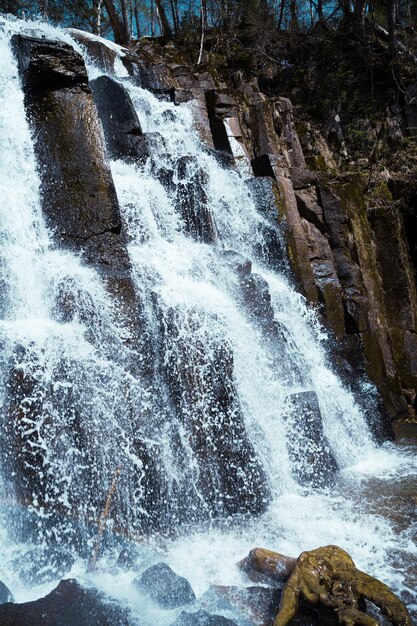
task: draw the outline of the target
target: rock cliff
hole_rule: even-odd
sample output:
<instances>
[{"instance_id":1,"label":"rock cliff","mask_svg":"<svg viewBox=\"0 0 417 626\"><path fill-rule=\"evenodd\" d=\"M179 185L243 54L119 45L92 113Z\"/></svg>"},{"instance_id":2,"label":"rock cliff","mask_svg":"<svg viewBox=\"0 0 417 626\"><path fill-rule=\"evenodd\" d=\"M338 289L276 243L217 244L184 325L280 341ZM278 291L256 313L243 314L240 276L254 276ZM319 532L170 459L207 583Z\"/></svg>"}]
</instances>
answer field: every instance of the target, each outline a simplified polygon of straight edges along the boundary
<instances>
[{"instance_id":1,"label":"rock cliff","mask_svg":"<svg viewBox=\"0 0 417 626\"><path fill-rule=\"evenodd\" d=\"M382 402L381 409L386 418L380 434L385 437L391 433L392 422L416 421L417 361L416 317L417 313L415 241L413 226L415 219L414 196L405 183L389 172L372 181L371 190L368 177L357 167L340 167L340 157L345 155L346 145L328 140L337 135L338 115L333 116L334 133L328 131L326 138L317 125L307 124L298 118L289 99L275 94L266 96L265 81L261 88L255 76L244 79L241 71L228 72L221 57L206 55L206 63L200 66L191 65L172 44L148 39L137 43L123 59L126 68L141 86L176 104L187 102L194 111L197 127L208 147L214 149L219 159L256 177L260 206L268 196L274 199L267 209L274 219L285 225L287 251L293 280L310 303L317 308L333 338L333 352L341 373L354 390L357 379L364 375L378 388ZM356 395L360 402L368 392L363 385L356 385ZM405 128L412 123L405 113L401 123Z\"/></svg>"},{"instance_id":2,"label":"rock cliff","mask_svg":"<svg viewBox=\"0 0 417 626\"><path fill-rule=\"evenodd\" d=\"M371 388L362 382L367 378L379 389L385 421L377 430L384 437L391 435L391 422L416 420L417 368L416 318L417 314L415 237L412 232L415 219L413 202L400 182L388 175L369 191L369 180L357 170L345 172L339 167L337 151L314 125L301 124L288 97L264 94L255 76L244 79L241 72L230 73L214 56L207 55L205 65L191 65L171 43L148 39L133 45L123 58L124 66L139 85L176 104L187 102L194 112L197 127L208 148L228 167L237 167L244 171L261 207L273 221L283 224L291 276L309 303L317 308L332 337L333 354L341 372L361 403ZM38 136L37 149L43 175L43 190L48 220L61 242L79 249L106 277L110 288L123 297L133 328L140 323L131 305L137 303L130 284L129 267L114 187L105 157L98 112L103 124L108 154L141 160L151 151L152 137L144 134L122 84L104 76L89 85L82 60L64 45L16 37L15 44L24 81L28 111ZM112 66L112 52L95 42L75 33L91 55L107 72ZM204 215L197 224L194 212L188 201L186 209L192 234L210 242L216 235ZM272 262L281 242L272 240L269 252ZM409 113L402 123L413 124Z\"/></svg>"}]
</instances>

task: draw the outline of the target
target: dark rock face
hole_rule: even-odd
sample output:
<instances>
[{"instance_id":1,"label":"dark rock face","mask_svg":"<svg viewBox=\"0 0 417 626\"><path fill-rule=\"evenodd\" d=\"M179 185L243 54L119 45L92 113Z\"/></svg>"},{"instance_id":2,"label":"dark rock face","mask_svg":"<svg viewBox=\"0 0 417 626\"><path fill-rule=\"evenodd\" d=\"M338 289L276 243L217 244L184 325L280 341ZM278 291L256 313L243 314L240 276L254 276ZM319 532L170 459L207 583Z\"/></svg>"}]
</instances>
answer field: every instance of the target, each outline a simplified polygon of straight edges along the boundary
<instances>
[{"instance_id":1,"label":"dark rock face","mask_svg":"<svg viewBox=\"0 0 417 626\"><path fill-rule=\"evenodd\" d=\"M183 612L175 621L172 626L237 626L235 622L222 616L210 614L203 610L199 610L197 613L189 613Z\"/></svg>"},{"instance_id":2,"label":"dark rock face","mask_svg":"<svg viewBox=\"0 0 417 626\"><path fill-rule=\"evenodd\" d=\"M19 575L22 581L30 585L38 585L61 578L70 570L74 563L74 558L69 552L56 548L48 547L50 548L40 548L31 550L24 555L24 558L19 560L15 567L19 571Z\"/></svg>"},{"instance_id":3,"label":"dark rock face","mask_svg":"<svg viewBox=\"0 0 417 626\"><path fill-rule=\"evenodd\" d=\"M85 260L96 268L104 278L109 291L120 299L126 324L134 337L140 324L140 306L130 276L130 268L116 192L107 160L101 123L88 82L86 70L81 56L66 44L15 35L13 42L24 85L26 107L37 139L35 145L42 185L42 201L44 213L56 239L60 244L83 254ZM104 99L109 90L118 102L111 112L120 111L124 116L131 115L123 128L115 122L114 126L129 136L139 138L140 126L128 96L120 85L110 79L98 83L103 86ZM71 317L71 296L63 293L62 301L56 303L57 318L63 321Z\"/></svg>"},{"instance_id":4,"label":"dark rock face","mask_svg":"<svg viewBox=\"0 0 417 626\"><path fill-rule=\"evenodd\" d=\"M279 190L273 178L269 175L250 178L245 181L249 188L256 207L263 217L267 220L268 224L263 224L261 228L264 242L263 246L258 248L257 253L265 260L269 267L277 271L288 273L287 252L285 238L285 224L279 222L280 215L279 202Z\"/></svg>"},{"instance_id":5,"label":"dark rock face","mask_svg":"<svg viewBox=\"0 0 417 626\"><path fill-rule=\"evenodd\" d=\"M167 609L171 609L192 603L195 599L195 595L190 584L185 578L178 575L166 564L161 562L145 570L140 578L136 578L134 582L139 589L153 600L157 604L163 608Z\"/></svg>"},{"instance_id":6,"label":"dark rock face","mask_svg":"<svg viewBox=\"0 0 417 626\"><path fill-rule=\"evenodd\" d=\"M126 610L112 603L96 591L84 588L74 580L63 580L50 594L38 600L22 604L6 604L0 606L0 623L4 626L67 626L137 626L136 622L132 619Z\"/></svg>"},{"instance_id":7,"label":"dark rock face","mask_svg":"<svg viewBox=\"0 0 417 626\"><path fill-rule=\"evenodd\" d=\"M128 546L123 548L118 557L117 562L118 567L124 570L128 570L133 569L136 565L139 555L137 550L132 546Z\"/></svg>"},{"instance_id":8,"label":"dark rock face","mask_svg":"<svg viewBox=\"0 0 417 626\"><path fill-rule=\"evenodd\" d=\"M215 149L221 151L232 154L232 151L228 137L227 131L223 119L226 117L231 117L232 115L231 111L235 104L232 98L226 94L222 94L214 90L205 91L208 116Z\"/></svg>"},{"instance_id":9,"label":"dark rock face","mask_svg":"<svg viewBox=\"0 0 417 626\"><path fill-rule=\"evenodd\" d=\"M2 582L0 580L0 605L8 603L14 603L14 599L13 595L6 585Z\"/></svg>"},{"instance_id":10,"label":"dark rock face","mask_svg":"<svg viewBox=\"0 0 417 626\"><path fill-rule=\"evenodd\" d=\"M208 243L214 242L217 237L216 226L208 204L205 188L207 181L207 176L195 157L187 155L180 158L170 166L162 166L156 162L152 161L153 172L174 199L177 210L182 215L184 226L184 231L194 239L201 242ZM152 142L151 136L148 141Z\"/></svg>"},{"instance_id":11,"label":"dark rock face","mask_svg":"<svg viewBox=\"0 0 417 626\"><path fill-rule=\"evenodd\" d=\"M335 472L338 468L337 463L331 451L323 430L323 424L317 397L314 392L300 392L291 396L289 404L289 411L286 419L287 425L287 444L289 451L289 455L295 477L300 484L321 488L331 484ZM299 454L302 449L302 456Z\"/></svg>"},{"instance_id":12,"label":"dark rock face","mask_svg":"<svg viewBox=\"0 0 417 626\"><path fill-rule=\"evenodd\" d=\"M50 225L62 239L86 240L90 237L106 232L120 233L121 223L116 195L109 168L105 160L102 133L82 58L69 46L65 44L14 36L14 41L24 82L26 103L31 121L37 133L36 149L42 177L43 206Z\"/></svg>"},{"instance_id":13,"label":"dark rock face","mask_svg":"<svg viewBox=\"0 0 417 626\"><path fill-rule=\"evenodd\" d=\"M170 308L161 320L161 362L169 393L179 421L187 434L188 443L198 461L198 475L194 479L200 492L204 493L213 515L219 517L241 513L258 513L265 510L270 496L269 487L264 472L246 432L241 408L235 387L233 368L233 354L227 342L220 336L209 344L204 329L205 324L217 325L217 320L205 316L203 311L185 311ZM193 507L198 510L201 503L196 499Z\"/></svg>"},{"instance_id":14,"label":"dark rock face","mask_svg":"<svg viewBox=\"0 0 417 626\"><path fill-rule=\"evenodd\" d=\"M143 152L141 136L142 130L135 110L127 90L118 82L107 76L101 76L89 83L93 93L95 103L103 126L108 153L111 158L140 157Z\"/></svg>"},{"instance_id":15,"label":"dark rock face","mask_svg":"<svg viewBox=\"0 0 417 626\"><path fill-rule=\"evenodd\" d=\"M176 171L176 178L178 181L176 185L176 203L184 219L186 230L194 239L207 243L213 242L217 237L216 227L208 205L207 198L205 191L205 185L207 181L207 177L204 171L192 157L184 157L178 161Z\"/></svg>"},{"instance_id":16,"label":"dark rock face","mask_svg":"<svg viewBox=\"0 0 417 626\"><path fill-rule=\"evenodd\" d=\"M73 250L82 252L85 260L96 268L104 278L109 292L120 300L127 327L131 330L132 336L136 337L141 318L140 305L131 280L129 262L116 192L106 156L102 127L88 82L86 71L82 57L66 44L20 36L14 36L13 41L24 85L26 107L37 138L35 146L42 184L42 204L47 221L59 243ZM141 130L129 99L123 88L109 78L103 85L117 98L117 108L124 114L131 113L126 123L134 138ZM62 320L70 316L70 300L64 294L62 302L57 302L57 317Z\"/></svg>"},{"instance_id":17,"label":"dark rock face","mask_svg":"<svg viewBox=\"0 0 417 626\"><path fill-rule=\"evenodd\" d=\"M105 45L100 41L95 40L82 31L75 29L68 29L73 39L83 45L83 46L87 51L89 57L94 61L95 65L101 69L105 74L112 74L114 71L114 62L116 58L116 52L109 47Z\"/></svg>"}]
</instances>

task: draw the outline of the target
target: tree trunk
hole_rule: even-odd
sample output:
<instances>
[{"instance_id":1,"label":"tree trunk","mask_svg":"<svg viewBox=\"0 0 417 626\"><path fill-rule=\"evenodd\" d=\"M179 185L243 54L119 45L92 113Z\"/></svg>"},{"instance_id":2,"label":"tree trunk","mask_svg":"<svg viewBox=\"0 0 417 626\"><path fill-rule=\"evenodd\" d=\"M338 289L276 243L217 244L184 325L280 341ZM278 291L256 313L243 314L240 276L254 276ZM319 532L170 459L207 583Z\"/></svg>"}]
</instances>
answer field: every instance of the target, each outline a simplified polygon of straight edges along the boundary
<instances>
[{"instance_id":1,"label":"tree trunk","mask_svg":"<svg viewBox=\"0 0 417 626\"><path fill-rule=\"evenodd\" d=\"M128 45L130 38L129 33L125 30L123 22L121 21L114 4L113 0L104 0L104 2L109 18L110 23L113 31L115 42L121 45Z\"/></svg>"},{"instance_id":2,"label":"tree trunk","mask_svg":"<svg viewBox=\"0 0 417 626\"><path fill-rule=\"evenodd\" d=\"M318 21L321 23L325 21L323 11L323 0L318 0L316 9L317 11L318 17Z\"/></svg>"},{"instance_id":3,"label":"tree trunk","mask_svg":"<svg viewBox=\"0 0 417 626\"><path fill-rule=\"evenodd\" d=\"M156 0L156 4L160 22L161 28L161 32L164 37L171 39L173 34L172 29L170 25L164 8L161 0Z\"/></svg>"},{"instance_id":4,"label":"tree trunk","mask_svg":"<svg viewBox=\"0 0 417 626\"><path fill-rule=\"evenodd\" d=\"M201 22L201 36L199 56L197 63L197 65L200 65L202 60L204 44L205 29L206 23L206 0L200 0Z\"/></svg>"},{"instance_id":5,"label":"tree trunk","mask_svg":"<svg viewBox=\"0 0 417 626\"><path fill-rule=\"evenodd\" d=\"M290 22L291 30L294 32L298 32L299 28L298 19L298 9L296 0L291 0L290 5Z\"/></svg>"},{"instance_id":6,"label":"tree trunk","mask_svg":"<svg viewBox=\"0 0 417 626\"><path fill-rule=\"evenodd\" d=\"M389 40L390 52L392 60L396 59L398 53L397 32L396 26L397 22L398 8L398 0L389 0L387 4L387 18L388 26Z\"/></svg>"},{"instance_id":7,"label":"tree trunk","mask_svg":"<svg viewBox=\"0 0 417 626\"><path fill-rule=\"evenodd\" d=\"M365 18L366 0L356 0L354 7L353 18L353 29L356 34L363 37L365 33Z\"/></svg>"},{"instance_id":8,"label":"tree trunk","mask_svg":"<svg viewBox=\"0 0 417 626\"><path fill-rule=\"evenodd\" d=\"M140 35L140 28L139 11L138 7L137 0L135 0L134 12L136 31L136 38L139 39Z\"/></svg>"},{"instance_id":9,"label":"tree trunk","mask_svg":"<svg viewBox=\"0 0 417 626\"><path fill-rule=\"evenodd\" d=\"M174 32L177 34L179 31L179 24L178 7L174 0L170 0L170 2L172 17L174 28Z\"/></svg>"},{"instance_id":10,"label":"tree trunk","mask_svg":"<svg viewBox=\"0 0 417 626\"><path fill-rule=\"evenodd\" d=\"M95 9L93 33L97 35L101 35L101 19L103 0L97 0L99 1L94 4L96 4Z\"/></svg>"},{"instance_id":11,"label":"tree trunk","mask_svg":"<svg viewBox=\"0 0 417 626\"><path fill-rule=\"evenodd\" d=\"M130 35L131 33L130 29L128 13L127 0L121 0L122 19L124 34L126 41L126 43L129 43L130 39Z\"/></svg>"},{"instance_id":12,"label":"tree trunk","mask_svg":"<svg viewBox=\"0 0 417 626\"><path fill-rule=\"evenodd\" d=\"M278 27L279 31L281 29L284 15L285 5L285 0L281 0L280 5L280 9L278 21Z\"/></svg>"}]
</instances>

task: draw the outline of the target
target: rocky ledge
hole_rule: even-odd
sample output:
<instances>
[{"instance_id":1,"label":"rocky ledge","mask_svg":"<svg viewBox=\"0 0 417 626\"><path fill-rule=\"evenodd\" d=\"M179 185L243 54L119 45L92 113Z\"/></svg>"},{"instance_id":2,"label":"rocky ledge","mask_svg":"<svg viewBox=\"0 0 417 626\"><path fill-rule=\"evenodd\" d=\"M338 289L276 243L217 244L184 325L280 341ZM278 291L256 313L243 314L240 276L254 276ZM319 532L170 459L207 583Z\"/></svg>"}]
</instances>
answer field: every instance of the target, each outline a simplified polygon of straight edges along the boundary
<instances>
[{"instance_id":1,"label":"rocky ledge","mask_svg":"<svg viewBox=\"0 0 417 626\"><path fill-rule=\"evenodd\" d=\"M349 555L337 546L326 546L302 554L296 559L263 549L254 549L239 565L250 579L263 582L263 586L236 587L212 586L197 600L189 581L174 572L166 563L160 562L146 569L133 579L132 586L141 613L146 621L150 602L152 616L159 610L164 623L174 626L265 626L313 626L359 625L374 626L384 623L381 616L386 616L393 626L411 626L411 618L406 608L386 585L357 569ZM21 604L14 604L12 595L5 585L0 586L0 623L5 626L126 626L140 626L142 619L126 608L95 590L84 588L74 580L62 580L50 594L38 600ZM118 558L118 567L123 570L136 570L135 556L125 551Z\"/></svg>"}]
</instances>

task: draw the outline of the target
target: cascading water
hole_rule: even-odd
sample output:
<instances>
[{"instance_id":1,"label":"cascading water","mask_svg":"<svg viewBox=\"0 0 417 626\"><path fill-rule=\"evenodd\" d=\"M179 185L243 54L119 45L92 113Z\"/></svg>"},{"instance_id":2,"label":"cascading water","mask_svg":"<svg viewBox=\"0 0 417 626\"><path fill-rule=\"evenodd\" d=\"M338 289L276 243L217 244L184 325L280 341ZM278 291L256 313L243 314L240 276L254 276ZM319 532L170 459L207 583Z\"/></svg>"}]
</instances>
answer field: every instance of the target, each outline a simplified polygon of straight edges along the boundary
<instances>
[{"instance_id":1,"label":"cascading water","mask_svg":"<svg viewBox=\"0 0 417 626\"><path fill-rule=\"evenodd\" d=\"M94 541L95 524L116 471L120 470L111 518L124 533L148 535L145 562L152 562L163 549L167 561L180 573L188 577L199 594L212 583L244 583L233 564L257 544L291 554L333 542L348 550L360 567L380 577L406 596L412 589L411 573L404 565L416 552L407 516L395 521L381 511L384 507L369 495L368 484L379 494L400 475L408 483L416 469L405 454L375 447L363 413L327 363L325 333L286 277L284 257L271 267L269 242L281 240L280 229L259 212L244 173L222 166L206 149L194 127L191 109L161 101L129 80L117 56L120 79L130 95L142 127L153 146L144 165L113 159L111 167L127 235L133 279L143 310L142 356L132 352L130 335L98 271L56 246L42 216L39 178L15 60L10 45L11 33L34 29L82 48L66 33L42 24L4 23L0 29L0 186L2 192L0 258L2 267L0 389L2 403L1 430L4 524L5 578L20 599L39 595L56 584L34 588L19 572L18 557L28 549L18 533L18 508L31 511L33 541L77 547L79 555L88 555ZM112 573L110 547L93 582L135 607L138 602L127 574ZM91 580L80 559L72 569L80 579ZM131 364L141 358L146 360L146 375ZM91 79L100 74L87 58ZM170 624L173 617L157 615L160 623ZM339 469L335 485L329 479Z\"/></svg>"}]
</instances>

